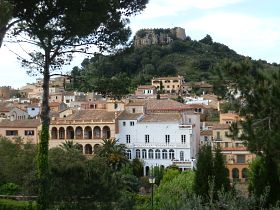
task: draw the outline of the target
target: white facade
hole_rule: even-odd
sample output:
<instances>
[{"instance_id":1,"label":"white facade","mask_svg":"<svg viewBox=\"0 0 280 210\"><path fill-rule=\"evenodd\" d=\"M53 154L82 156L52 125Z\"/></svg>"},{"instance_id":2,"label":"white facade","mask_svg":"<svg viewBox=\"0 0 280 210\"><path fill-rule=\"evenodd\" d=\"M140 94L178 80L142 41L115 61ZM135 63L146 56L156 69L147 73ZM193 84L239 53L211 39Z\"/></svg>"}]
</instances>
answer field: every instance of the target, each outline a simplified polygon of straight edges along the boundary
<instances>
[{"instance_id":1,"label":"white facade","mask_svg":"<svg viewBox=\"0 0 280 210\"><path fill-rule=\"evenodd\" d=\"M198 119L198 125L194 125L197 123L191 118L187 117L187 121L183 119L182 114L176 113L155 113L151 114L135 114L135 119L125 119L121 118L119 121L119 134L116 136L120 143L125 144L127 148L127 154L130 160L136 158L143 160L144 166L144 174L148 175L149 168L156 166L162 166L166 167L175 164L182 170L192 169L194 165L194 160L196 156L199 143L199 132L197 133L195 127L198 127L198 132L199 130L199 116L193 115L195 119Z\"/></svg>"},{"instance_id":2,"label":"white facade","mask_svg":"<svg viewBox=\"0 0 280 210\"><path fill-rule=\"evenodd\" d=\"M197 104L210 105L208 104L212 101L210 100L204 99L203 97L185 97L186 104Z\"/></svg>"},{"instance_id":3,"label":"white facade","mask_svg":"<svg viewBox=\"0 0 280 210\"><path fill-rule=\"evenodd\" d=\"M39 107L31 106L29 107L27 107L27 112L30 118L31 117L32 118L38 116L40 113L40 107L38 106Z\"/></svg>"}]
</instances>

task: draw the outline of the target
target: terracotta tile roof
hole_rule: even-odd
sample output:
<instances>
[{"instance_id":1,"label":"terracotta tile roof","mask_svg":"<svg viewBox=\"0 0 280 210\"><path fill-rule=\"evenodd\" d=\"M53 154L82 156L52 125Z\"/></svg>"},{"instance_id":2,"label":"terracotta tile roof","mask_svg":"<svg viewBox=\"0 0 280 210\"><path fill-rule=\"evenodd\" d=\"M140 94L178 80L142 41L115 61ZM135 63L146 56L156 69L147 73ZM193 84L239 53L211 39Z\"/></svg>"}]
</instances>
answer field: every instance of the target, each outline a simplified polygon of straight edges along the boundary
<instances>
[{"instance_id":1,"label":"terracotta tile roof","mask_svg":"<svg viewBox=\"0 0 280 210\"><path fill-rule=\"evenodd\" d=\"M230 125L228 124L224 124L216 123L218 124L214 124L212 129L215 130L223 130L231 128L230 127Z\"/></svg>"},{"instance_id":2,"label":"terracotta tile roof","mask_svg":"<svg viewBox=\"0 0 280 210\"><path fill-rule=\"evenodd\" d=\"M149 99L151 100L146 100L147 108L148 111L178 111L187 110L189 107L186 105L173 100L165 100Z\"/></svg>"},{"instance_id":3,"label":"terracotta tile roof","mask_svg":"<svg viewBox=\"0 0 280 210\"><path fill-rule=\"evenodd\" d=\"M60 103L58 102L49 102L49 107L56 107L60 105Z\"/></svg>"},{"instance_id":4,"label":"terracotta tile roof","mask_svg":"<svg viewBox=\"0 0 280 210\"><path fill-rule=\"evenodd\" d=\"M109 112L101 110L77 110L72 114L63 119L66 120L87 120L102 121L106 122L107 121L113 121L115 118L115 112Z\"/></svg>"},{"instance_id":5,"label":"terracotta tile roof","mask_svg":"<svg viewBox=\"0 0 280 210\"><path fill-rule=\"evenodd\" d=\"M183 77L161 77L157 78L153 78L153 80L176 80L183 79Z\"/></svg>"},{"instance_id":6,"label":"terracotta tile roof","mask_svg":"<svg viewBox=\"0 0 280 210\"><path fill-rule=\"evenodd\" d=\"M152 85L141 85L136 88L138 89L155 89L156 87Z\"/></svg>"},{"instance_id":7,"label":"terracotta tile roof","mask_svg":"<svg viewBox=\"0 0 280 210\"><path fill-rule=\"evenodd\" d=\"M222 151L247 151L247 147L225 147L227 148L222 148Z\"/></svg>"},{"instance_id":8,"label":"terracotta tile roof","mask_svg":"<svg viewBox=\"0 0 280 210\"><path fill-rule=\"evenodd\" d=\"M126 106L145 106L146 103L145 100L140 100L142 99L138 100L134 100L129 102Z\"/></svg>"},{"instance_id":9,"label":"terracotta tile roof","mask_svg":"<svg viewBox=\"0 0 280 210\"><path fill-rule=\"evenodd\" d=\"M198 108L205 109L208 107L202 104L186 104L186 107L189 109L193 109Z\"/></svg>"},{"instance_id":10,"label":"terracotta tile roof","mask_svg":"<svg viewBox=\"0 0 280 210\"><path fill-rule=\"evenodd\" d=\"M213 130L204 130L200 131L200 133L201 137L202 135L205 136L213 136Z\"/></svg>"},{"instance_id":11,"label":"terracotta tile roof","mask_svg":"<svg viewBox=\"0 0 280 210\"><path fill-rule=\"evenodd\" d=\"M181 115L178 113L153 113L149 114L145 114L139 123L144 122L179 122L181 118Z\"/></svg>"},{"instance_id":12,"label":"terracotta tile roof","mask_svg":"<svg viewBox=\"0 0 280 210\"><path fill-rule=\"evenodd\" d=\"M140 113L130 113L126 111L123 111L118 117L119 120L136 120L142 115L144 114Z\"/></svg>"},{"instance_id":13,"label":"terracotta tile roof","mask_svg":"<svg viewBox=\"0 0 280 210\"><path fill-rule=\"evenodd\" d=\"M51 110L50 109L50 113L49 116L52 117L59 117L59 112Z\"/></svg>"},{"instance_id":14,"label":"terracotta tile roof","mask_svg":"<svg viewBox=\"0 0 280 210\"><path fill-rule=\"evenodd\" d=\"M0 127L3 128L37 128L40 124L40 120L38 119L28 119L24 120L18 120L12 121L8 120L4 120L0 122Z\"/></svg>"},{"instance_id":15,"label":"terracotta tile roof","mask_svg":"<svg viewBox=\"0 0 280 210\"><path fill-rule=\"evenodd\" d=\"M221 117L226 118L226 117L233 118L239 118L239 115L235 113L221 113L221 115L220 113Z\"/></svg>"}]
</instances>

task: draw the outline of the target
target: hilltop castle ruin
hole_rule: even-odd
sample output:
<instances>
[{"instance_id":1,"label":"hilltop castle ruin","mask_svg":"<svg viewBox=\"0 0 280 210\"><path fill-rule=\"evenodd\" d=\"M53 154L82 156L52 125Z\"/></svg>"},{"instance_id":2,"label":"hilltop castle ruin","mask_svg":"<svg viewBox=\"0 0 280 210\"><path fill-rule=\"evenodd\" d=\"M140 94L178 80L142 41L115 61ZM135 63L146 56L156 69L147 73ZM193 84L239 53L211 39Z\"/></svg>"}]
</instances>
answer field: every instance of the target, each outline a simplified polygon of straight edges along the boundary
<instances>
[{"instance_id":1,"label":"hilltop castle ruin","mask_svg":"<svg viewBox=\"0 0 280 210\"><path fill-rule=\"evenodd\" d=\"M171 43L173 40L178 39L185 40L186 38L185 29L184 29L180 27L174 27L176 28L168 29L142 29L137 32L134 38L134 46L137 47L142 47L150 45L165 45Z\"/></svg>"}]
</instances>

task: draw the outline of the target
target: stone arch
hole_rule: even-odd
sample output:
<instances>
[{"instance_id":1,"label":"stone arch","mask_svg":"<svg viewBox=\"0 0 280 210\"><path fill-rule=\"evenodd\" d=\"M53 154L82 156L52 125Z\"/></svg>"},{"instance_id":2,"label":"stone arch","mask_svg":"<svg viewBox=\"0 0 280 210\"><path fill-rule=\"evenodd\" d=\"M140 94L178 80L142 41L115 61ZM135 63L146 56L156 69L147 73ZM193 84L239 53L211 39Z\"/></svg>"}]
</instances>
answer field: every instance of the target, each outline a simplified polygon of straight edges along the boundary
<instances>
[{"instance_id":1,"label":"stone arch","mask_svg":"<svg viewBox=\"0 0 280 210\"><path fill-rule=\"evenodd\" d=\"M173 149L170 149L169 152L169 159L173 160L175 158L175 154Z\"/></svg>"},{"instance_id":2,"label":"stone arch","mask_svg":"<svg viewBox=\"0 0 280 210\"><path fill-rule=\"evenodd\" d=\"M74 139L74 128L72 126L68 126L66 129L66 139Z\"/></svg>"},{"instance_id":3,"label":"stone arch","mask_svg":"<svg viewBox=\"0 0 280 210\"><path fill-rule=\"evenodd\" d=\"M155 159L160 159L161 155L160 156L160 151L161 150L157 149L155 151Z\"/></svg>"},{"instance_id":4,"label":"stone arch","mask_svg":"<svg viewBox=\"0 0 280 210\"><path fill-rule=\"evenodd\" d=\"M230 172L228 168L224 169L226 170L227 177L230 177Z\"/></svg>"},{"instance_id":5,"label":"stone arch","mask_svg":"<svg viewBox=\"0 0 280 210\"><path fill-rule=\"evenodd\" d=\"M131 150L127 150L126 153L126 155L128 159L132 159L132 157Z\"/></svg>"},{"instance_id":6,"label":"stone arch","mask_svg":"<svg viewBox=\"0 0 280 210\"><path fill-rule=\"evenodd\" d=\"M92 146L90 144L86 144L84 148L85 152L85 154L92 154L93 150L92 151Z\"/></svg>"},{"instance_id":7,"label":"stone arch","mask_svg":"<svg viewBox=\"0 0 280 210\"><path fill-rule=\"evenodd\" d=\"M232 178L235 179L239 179L239 172L238 168L233 168L232 171Z\"/></svg>"},{"instance_id":8,"label":"stone arch","mask_svg":"<svg viewBox=\"0 0 280 210\"><path fill-rule=\"evenodd\" d=\"M76 126L75 133L75 138L78 139L83 139L83 128L79 126L77 128Z\"/></svg>"},{"instance_id":9,"label":"stone arch","mask_svg":"<svg viewBox=\"0 0 280 210\"><path fill-rule=\"evenodd\" d=\"M242 171L242 178L247 179L248 178L249 172L248 168L243 168Z\"/></svg>"},{"instance_id":10,"label":"stone arch","mask_svg":"<svg viewBox=\"0 0 280 210\"><path fill-rule=\"evenodd\" d=\"M83 153L83 145L82 144L78 144L77 142L76 146L78 150L82 153Z\"/></svg>"},{"instance_id":11,"label":"stone arch","mask_svg":"<svg viewBox=\"0 0 280 210\"><path fill-rule=\"evenodd\" d=\"M147 159L147 153L146 149L143 149L142 152L142 159Z\"/></svg>"},{"instance_id":12,"label":"stone arch","mask_svg":"<svg viewBox=\"0 0 280 210\"><path fill-rule=\"evenodd\" d=\"M99 139L97 138L101 138L101 128L99 126L95 126L93 130L93 137Z\"/></svg>"},{"instance_id":13,"label":"stone arch","mask_svg":"<svg viewBox=\"0 0 280 210\"><path fill-rule=\"evenodd\" d=\"M95 144L94 147L94 152L95 154L98 150L100 146L100 144Z\"/></svg>"},{"instance_id":14,"label":"stone arch","mask_svg":"<svg viewBox=\"0 0 280 210\"><path fill-rule=\"evenodd\" d=\"M139 159L140 159L141 155L140 153L140 149L136 149L136 158Z\"/></svg>"},{"instance_id":15,"label":"stone arch","mask_svg":"<svg viewBox=\"0 0 280 210\"><path fill-rule=\"evenodd\" d=\"M111 136L111 132L109 127L108 126L104 126L102 130L102 137L106 139L109 139Z\"/></svg>"},{"instance_id":16,"label":"stone arch","mask_svg":"<svg viewBox=\"0 0 280 210\"><path fill-rule=\"evenodd\" d=\"M164 149L162 151L162 159L167 159L168 155L167 157L167 151L168 150Z\"/></svg>"},{"instance_id":17,"label":"stone arch","mask_svg":"<svg viewBox=\"0 0 280 210\"><path fill-rule=\"evenodd\" d=\"M152 149L149 149L148 152L148 157L149 159L153 159L154 157L154 153Z\"/></svg>"},{"instance_id":18,"label":"stone arch","mask_svg":"<svg viewBox=\"0 0 280 210\"><path fill-rule=\"evenodd\" d=\"M145 169L145 173L147 177L149 174L150 169L149 166L146 166Z\"/></svg>"},{"instance_id":19,"label":"stone arch","mask_svg":"<svg viewBox=\"0 0 280 210\"><path fill-rule=\"evenodd\" d=\"M92 139L92 128L90 126L86 126L84 130L84 139Z\"/></svg>"},{"instance_id":20,"label":"stone arch","mask_svg":"<svg viewBox=\"0 0 280 210\"><path fill-rule=\"evenodd\" d=\"M55 127L54 126L51 130L51 139L58 139L58 129Z\"/></svg>"},{"instance_id":21,"label":"stone arch","mask_svg":"<svg viewBox=\"0 0 280 210\"><path fill-rule=\"evenodd\" d=\"M65 139L65 131L64 127L60 127L59 130L59 139Z\"/></svg>"}]
</instances>

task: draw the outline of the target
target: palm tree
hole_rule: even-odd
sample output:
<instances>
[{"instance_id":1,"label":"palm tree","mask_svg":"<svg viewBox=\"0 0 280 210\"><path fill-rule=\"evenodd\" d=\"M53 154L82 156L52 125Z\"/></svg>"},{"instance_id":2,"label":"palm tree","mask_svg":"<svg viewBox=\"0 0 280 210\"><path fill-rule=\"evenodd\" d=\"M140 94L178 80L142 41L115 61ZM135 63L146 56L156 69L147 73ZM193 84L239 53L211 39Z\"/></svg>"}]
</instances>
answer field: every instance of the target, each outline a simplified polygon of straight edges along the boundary
<instances>
[{"instance_id":1,"label":"palm tree","mask_svg":"<svg viewBox=\"0 0 280 210\"><path fill-rule=\"evenodd\" d=\"M126 164L128 161L127 157L125 155L125 145L121 144L118 144L116 139L104 139L102 145L97 152L97 156L106 158L106 161L109 166L116 170L120 169L122 165Z\"/></svg>"},{"instance_id":2,"label":"palm tree","mask_svg":"<svg viewBox=\"0 0 280 210\"><path fill-rule=\"evenodd\" d=\"M81 145L80 145L77 143L75 143L71 140L64 140L66 141L62 143L58 146L65 151L77 150L81 151Z\"/></svg>"}]
</instances>

